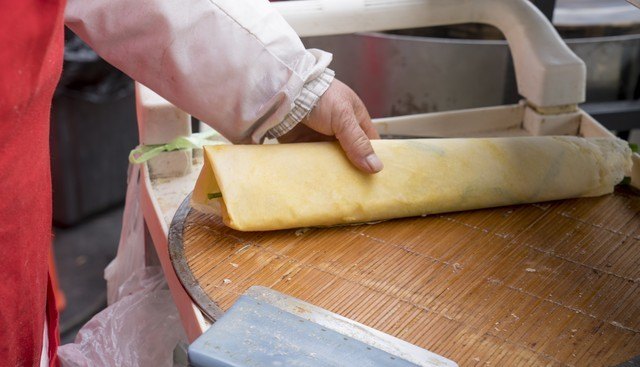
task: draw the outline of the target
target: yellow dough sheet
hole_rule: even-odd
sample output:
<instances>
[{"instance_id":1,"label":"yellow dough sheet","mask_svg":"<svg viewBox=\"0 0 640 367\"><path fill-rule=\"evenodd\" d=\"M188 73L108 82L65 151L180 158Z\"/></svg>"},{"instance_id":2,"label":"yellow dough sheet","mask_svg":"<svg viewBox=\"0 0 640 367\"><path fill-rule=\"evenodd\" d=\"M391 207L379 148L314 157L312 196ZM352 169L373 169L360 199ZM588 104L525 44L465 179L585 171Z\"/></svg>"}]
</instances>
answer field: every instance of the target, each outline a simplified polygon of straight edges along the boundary
<instances>
[{"instance_id":1,"label":"yellow dough sheet","mask_svg":"<svg viewBox=\"0 0 640 367\"><path fill-rule=\"evenodd\" d=\"M299 227L340 225L430 214L607 194L631 172L631 150L625 141L613 138L546 137L510 137L502 138L427 139L403 140L376 140L371 143L386 168L378 174L370 175L358 171L348 160L338 144L329 142L273 145L218 145L205 147L205 163L195 186L191 203L196 210L221 215L226 226L243 231L273 230Z\"/></svg>"}]
</instances>

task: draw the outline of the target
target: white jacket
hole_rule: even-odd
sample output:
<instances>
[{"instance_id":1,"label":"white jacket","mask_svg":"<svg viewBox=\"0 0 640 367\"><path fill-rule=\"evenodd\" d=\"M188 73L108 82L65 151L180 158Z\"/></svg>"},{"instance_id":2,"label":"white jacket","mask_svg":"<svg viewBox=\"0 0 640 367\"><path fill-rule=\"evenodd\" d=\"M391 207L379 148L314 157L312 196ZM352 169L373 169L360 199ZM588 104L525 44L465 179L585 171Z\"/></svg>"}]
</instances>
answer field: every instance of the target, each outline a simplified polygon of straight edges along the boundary
<instances>
[{"instance_id":1,"label":"white jacket","mask_svg":"<svg viewBox=\"0 0 640 367\"><path fill-rule=\"evenodd\" d=\"M182 109L210 125L234 143L261 142L265 136L277 137L288 131L306 115L329 86L335 74L327 67L331 60L331 54L318 50L306 50L294 31L266 0L68 0L65 16L67 25L106 60Z\"/></svg>"}]
</instances>

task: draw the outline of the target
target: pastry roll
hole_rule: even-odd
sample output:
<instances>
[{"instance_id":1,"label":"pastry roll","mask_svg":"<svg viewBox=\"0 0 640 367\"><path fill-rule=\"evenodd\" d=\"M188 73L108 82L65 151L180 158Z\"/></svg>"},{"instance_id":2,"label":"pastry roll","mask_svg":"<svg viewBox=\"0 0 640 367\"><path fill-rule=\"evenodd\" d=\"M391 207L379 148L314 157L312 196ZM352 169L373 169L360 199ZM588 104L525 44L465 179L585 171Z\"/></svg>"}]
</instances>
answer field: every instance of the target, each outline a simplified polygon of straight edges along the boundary
<instances>
[{"instance_id":1,"label":"pastry roll","mask_svg":"<svg viewBox=\"0 0 640 367\"><path fill-rule=\"evenodd\" d=\"M431 214L580 197L598 196L609 193L631 170L631 151L626 142L613 138L555 137L467 138L453 139L373 140L373 147L384 164L384 170L374 175L362 173L351 164L338 144L329 142L267 145L221 145L205 147L205 161L192 196L192 206L199 211L220 215L227 226L242 231L262 231L300 227L341 225Z\"/></svg>"}]
</instances>

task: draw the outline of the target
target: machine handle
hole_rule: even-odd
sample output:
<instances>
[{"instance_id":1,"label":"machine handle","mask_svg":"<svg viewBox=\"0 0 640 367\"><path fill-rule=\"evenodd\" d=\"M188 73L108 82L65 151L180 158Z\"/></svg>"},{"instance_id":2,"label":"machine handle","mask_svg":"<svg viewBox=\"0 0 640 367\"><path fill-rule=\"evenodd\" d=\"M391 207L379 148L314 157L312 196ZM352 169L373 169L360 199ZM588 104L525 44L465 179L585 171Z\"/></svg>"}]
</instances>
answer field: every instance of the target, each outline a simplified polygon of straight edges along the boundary
<instances>
[{"instance_id":1,"label":"machine handle","mask_svg":"<svg viewBox=\"0 0 640 367\"><path fill-rule=\"evenodd\" d=\"M495 26L505 35L513 56L519 94L526 98L529 103L543 110L547 107L573 105L585 100L586 66L565 44L552 25L538 9L527 0L300 0L271 3L301 36L330 35L466 23L483 23Z\"/></svg>"}]
</instances>

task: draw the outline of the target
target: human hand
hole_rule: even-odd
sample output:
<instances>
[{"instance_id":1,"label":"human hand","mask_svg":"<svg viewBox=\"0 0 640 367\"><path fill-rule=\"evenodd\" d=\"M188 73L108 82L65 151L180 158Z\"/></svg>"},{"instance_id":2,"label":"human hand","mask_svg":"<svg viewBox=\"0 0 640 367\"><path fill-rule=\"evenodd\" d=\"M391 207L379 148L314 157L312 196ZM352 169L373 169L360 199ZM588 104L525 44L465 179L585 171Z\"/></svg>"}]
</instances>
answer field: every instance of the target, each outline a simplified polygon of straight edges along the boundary
<instances>
[{"instance_id":1,"label":"human hand","mask_svg":"<svg viewBox=\"0 0 640 367\"><path fill-rule=\"evenodd\" d=\"M356 167L367 173L376 173L383 169L383 165L371 146L370 139L376 139L380 138L372 123L366 107L356 94L347 86L335 78L329 87L319 100L317 104L307 117L289 132L278 139L281 143L317 141L325 141L337 139L348 158Z\"/></svg>"}]
</instances>

